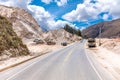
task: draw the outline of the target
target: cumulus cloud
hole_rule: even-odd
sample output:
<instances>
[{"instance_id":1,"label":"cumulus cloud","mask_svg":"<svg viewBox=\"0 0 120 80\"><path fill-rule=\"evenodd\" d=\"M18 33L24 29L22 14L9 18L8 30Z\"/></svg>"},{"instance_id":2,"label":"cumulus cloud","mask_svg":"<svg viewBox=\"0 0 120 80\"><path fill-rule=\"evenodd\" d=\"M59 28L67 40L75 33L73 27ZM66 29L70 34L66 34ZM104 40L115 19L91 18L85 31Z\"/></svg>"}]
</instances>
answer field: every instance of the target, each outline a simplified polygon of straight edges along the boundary
<instances>
[{"instance_id":1,"label":"cumulus cloud","mask_svg":"<svg viewBox=\"0 0 120 80\"><path fill-rule=\"evenodd\" d=\"M104 14L103 16L103 20L107 21L109 17L109 15L108 14Z\"/></svg>"},{"instance_id":2,"label":"cumulus cloud","mask_svg":"<svg viewBox=\"0 0 120 80\"><path fill-rule=\"evenodd\" d=\"M95 4L94 4L97 8L101 10L101 12L109 12L109 15L112 15L113 19L117 19L120 18L120 10L119 9L120 5L118 4L120 4L120 0L103 0L105 1L101 0L97 0L99 1Z\"/></svg>"},{"instance_id":3,"label":"cumulus cloud","mask_svg":"<svg viewBox=\"0 0 120 80\"><path fill-rule=\"evenodd\" d=\"M59 20L57 21L54 20L53 15L52 15L42 7L40 6L32 5L28 4L32 1L30 0L26 0L28 1L22 0L0 0L0 4L8 6L12 6L19 7L23 8L29 11L33 16L36 20L43 30L48 30L57 29L64 26L65 24L69 24L73 26L73 25L66 21Z\"/></svg>"},{"instance_id":4,"label":"cumulus cloud","mask_svg":"<svg viewBox=\"0 0 120 80\"><path fill-rule=\"evenodd\" d=\"M30 0L0 0L0 4L8 6L12 6L19 7L26 9L28 4L32 1Z\"/></svg>"},{"instance_id":5,"label":"cumulus cloud","mask_svg":"<svg viewBox=\"0 0 120 80\"><path fill-rule=\"evenodd\" d=\"M55 0L55 2L56 2L58 6L63 6L63 5L67 4L68 0Z\"/></svg>"},{"instance_id":6,"label":"cumulus cloud","mask_svg":"<svg viewBox=\"0 0 120 80\"><path fill-rule=\"evenodd\" d=\"M120 4L120 0L94 0L94 3L93 0L84 0L84 2L80 4L78 4L76 9L71 11L72 12L66 13L66 14L62 16L62 18L71 22L78 21L86 21L90 19L94 19L99 18L98 16L103 12L109 12L107 13L109 14L107 15L106 13L103 17L103 19L107 19L109 16L107 16L109 15L111 15L113 18L114 19L120 18L120 10L119 9L120 5L118 4Z\"/></svg>"},{"instance_id":7,"label":"cumulus cloud","mask_svg":"<svg viewBox=\"0 0 120 80\"><path fill-rule=\"evenodd\" d=\"M34 17L40 25L41 26L43 30L48 30L57 29L62 27L66 24L68 24L72 26L74 26L72 24L66 21L59 20L55 21L52 15L48 12L42 7L34 5L29 5L28 8Z\"/></svg>"},{"instance_id":8,"label":"cumulus cloud","mask_svg":"<svg viewBox=\"0 0 120 80\"><path fill-rule=\"evenodd\" d=\"M76 26L72 24L69 22L80 21L78 22L82 21L86 21L86 22L90 19L96 19L101 18L101 17L97 16L103 12L107 12L107 14L102 15L102 19L106 20L110 17L108 16L112 16L113 19L117 19L120 18L120 12L119 7L120 7L119 3L120 5L120 0L93 0L95 1L91 0L84 0L84 2L80 4L77 5L76 9L71 11L72 12L67 13L61 17L66 20L68 21L64 21L60 20L55 21L53 15L52 15L42 7L40 6L33 5L29 4L33 0L0 0L0 4L7 5L7 6L11 6L20 7L25 9L29 11L33 16L39 24L43 29L49 29L47 30L55 29L61 27L62 27L66 24L68 24L72 26ZM55 2L58 6L62 6L66 4L67 4L68 0L40 0L43 2L47 4L50 4L51 2Z\"/></svg>"},{"instance_id":9,"label":"cumulus cloud","mask_svg":"<svg viewBox=\"0 0 120 80\"><path fill-rule=\"evenodd\" d=\"M98 13L99 15L99 10L97 9L96 8L93 4L94 3L88 3L90 2L86 1L82 4L78 4L76 10L74 10L62 16L62 18L67 20L71 22L78 21L86 21L91 18L95 19L96 18L97 18Z\"/></svg>"},{"instance_id":10,"label":"cumulus cloud","mask_svg":"<svg viewBox=\"0 0 120 80\"><path fill-rule=\"evenodd\" d=\"M83 27L80 28L81 31L87 28L83 26Z\"/></svg>"},{"instance_id":11,"label":"cumulus cloud","mask_svg":"<svg viewBox=\"0 0 120 80\"><path fill-rule=\"evenodd\" d=\"M43 2L47 4L51 4L49 3L53 1L54 0L41 0L41 2Z\"/></svg>"},{"instance_id":12,"label":"cumulus cloud","mask_svg":"<svg viewBox=\"0 0 120 80\"><path fill-rule=\"evenodd\" d=\"M49 3L54 2L59 6L62 6L66 4L67 4L68 0L40 0L43 2L47 4L51 4Z\"/></svg>"}]
</instances>

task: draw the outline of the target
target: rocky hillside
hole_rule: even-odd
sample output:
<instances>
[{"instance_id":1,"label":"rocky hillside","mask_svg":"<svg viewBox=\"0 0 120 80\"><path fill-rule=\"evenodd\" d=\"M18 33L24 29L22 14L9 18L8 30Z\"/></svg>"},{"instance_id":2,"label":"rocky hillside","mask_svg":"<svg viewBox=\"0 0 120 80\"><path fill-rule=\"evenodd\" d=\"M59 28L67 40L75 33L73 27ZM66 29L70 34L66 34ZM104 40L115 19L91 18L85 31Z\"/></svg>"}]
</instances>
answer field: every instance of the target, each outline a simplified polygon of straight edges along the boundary
<instances>
[{"instance_id":1,"label":"rocky hillside","mask_svg":"<svg viewBox=\"0 0 120 80\"><path fill-rule=\"evenodd\" d=\"M26 46L22 43L21 39L17 37L16 33L14 32L12 28L12 24L5 18L0 16L0 60L1 60L5 59L9 57L14 57L18 56L27 55L29 54L29 52Z\"/></svg>"},{"instance_id":2,"label":"rocky hillside","mask_svg":"<svg viewBox=\"0 0 120 80\"><path fill-rule=\"evenodd\" d=\"M44 34L44 39L47 43L47 41L52 41L57 43L58 44L62 43L60 42L65 42L65 41L69 43L71 43L77 41L81 39L81 37L79 37L76 35L74 35L68 32L63 29L58 29L60 30L55 30L49 31L45 33Z\"/></svg>"},{"instance_id":3,"label":"rocky hillside","mask_svg":"<svg viewBox=\"0 0 120 80\"><path fill-rule=\"evenodd\" d=\"M23 9L12 7L8 7L0 5L0 15L8 18L8 20L14 25L12 26L14 31L15 31L20 38L25 39L30 39L37 38L42 36L42 31L40 27L32 16L32 15L28 13L28 12Z\"/></svg>"},{"instance_id":4,"label":"rocky hillside","mask_svg":"<svg viewBox=\"0 0 120 80\"><path fill-rule=\"evenodd\" d=\"M8 19L12 24L13 26L12 27L13 29L16 33L23 41L28 47L28 44L32 42L37 39L39 39L43 41L45 43L52 41L56 42L57 43L62 42L60 41L65 41L72 42L76 41L79 37L75 35L74 36L70 33L62 29L58 30L49 31L44 33L38 24L33 17L33 16L23 9L20 8L10 7L0 5L0 15L8 18Z\"/></svg>"},{"instance_id":5,"label":"rocky hillside","mask_svg":"<svg viewBox=\"0 0 120 80\"><path fill-rule=\"evenodd\" d=\"M98 37L99 35L99 31L101 28L101 37L104 38L109 38L120 37L120 19L116 20L115 20L108 22L104 22L91 26L84 30L82 32L83 35L89 37Z\"/></svg>"}]
</instances>

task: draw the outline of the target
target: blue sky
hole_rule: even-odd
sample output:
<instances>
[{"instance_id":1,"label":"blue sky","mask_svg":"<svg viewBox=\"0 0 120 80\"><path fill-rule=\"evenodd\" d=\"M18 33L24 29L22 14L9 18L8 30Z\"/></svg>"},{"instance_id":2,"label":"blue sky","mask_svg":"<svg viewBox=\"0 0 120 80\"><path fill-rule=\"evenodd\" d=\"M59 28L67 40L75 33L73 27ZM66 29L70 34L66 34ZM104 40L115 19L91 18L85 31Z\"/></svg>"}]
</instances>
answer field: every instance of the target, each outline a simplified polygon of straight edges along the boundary
<instances>
[{"instance_id":1,"label":"blue sky","mask_svg":"<svg viewBox=\"0 0 120 80\"><path fill-rule=\"evenodd\" d=\"M62 6L58 6L55 2L53 2L49 4L47 4L43 2L37 0L33 0L31 4L34 5L36 5L44 7L46 11L47 11L53 15L56 16L56 21L58 19L62 19L61 16L68 12L72 11L72 10L76 9L77 4L84 2L81 0L75 0L77 1L73 0L68 0L70 1L66 4Z\"/></svg>"},{"instance_id":2,"label":"blue sky","mask_svg":"<svg viewBox=\"0 0 120 80\"><path fill-rule=\"evenodd\" d=\"M81 4L85 1L81 0L69 0L67 4L62 5L64 6L59 6L54 2L49 3L51 4L47 4L41 1L35 0L34 0L29 4L34 5L36 5L44 7L46 11L47 11L54 16L54 19L55 21L60 20L64 20L62 17L63 15L67 13L73 11L71 10L75 10L78 4ZM88 27L92 25L96 24L100 22L101 22L105 21L101 18L97 19L92 19L94 20L91 19L87 21L77 21L69 22L73 24L74 24L81 29L81 27ZM100 14L101 17L103 14ZM110 19L109 19L107 20L112 20Z\"/></svg>"},{"instance_id":3,"label":"blue sky","mask_svg":"<svg viewBox=\"0 0 120 80\"><path fill-rule=\"evenodd\" d=\"M36 5L44 7L46 11L47 11L54 16L54 19L55 21L60 20L64 20L62 17L63 15L75 9L76 9L77 4L83 3L83 0L69 0L68 3L62 6L58 6L55 2L53 2L49 4L47 4L41 1L35 0L34 0L29 4L34 5ZM85 22L79 22L75 21L77 22L71 22L71 23L76 25L76 26L80 28L84 26L85 26L85 27L89 25ZM100 19L99 21L101 21Z\"/></svg>"},{"instance_id":4,"label":"blue sky","mask_svg":"<svg viewBox=\"0 0 120 80\"><path fill-rule=\"evenodd\" d=\"M113 20L120 18L120 11L119 9L120 5L120 0L0 0L0 4L8 6L12 6L19 7L25 9L30 13L31 13L43 30L44 29L50 30L55 29L57 29L62 27L66 24L68 24L74 27L77 27L82 30L83 29L90 26L101 22Z\"/></svg>"}]
</instances>

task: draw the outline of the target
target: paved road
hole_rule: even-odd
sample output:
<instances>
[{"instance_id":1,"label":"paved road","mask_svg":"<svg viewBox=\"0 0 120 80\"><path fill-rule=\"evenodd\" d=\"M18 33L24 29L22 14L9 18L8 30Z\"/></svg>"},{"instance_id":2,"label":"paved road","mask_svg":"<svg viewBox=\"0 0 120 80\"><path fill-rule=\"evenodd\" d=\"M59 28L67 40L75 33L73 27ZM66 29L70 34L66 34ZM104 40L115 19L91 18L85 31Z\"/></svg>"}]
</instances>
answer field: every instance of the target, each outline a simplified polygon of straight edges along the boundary
<instances>
[{"instance_id":1,"label":"paved road","mask_svg":"<svg viewBox=\"0 0 120 80\"><path fill-rule=\"evenodd\" d=\"M84 44L84 40L83 42L75 43L75 44L60 50L56 52L51 53L47 55L40 57L28 62L16 67L12 69L7 70L0 73L0 80L111 80L103 76L101 76L92 63L88 57L85 51ZM101 73L104 74L104 73L105 72Z\"/></svg>"}]
</instances>

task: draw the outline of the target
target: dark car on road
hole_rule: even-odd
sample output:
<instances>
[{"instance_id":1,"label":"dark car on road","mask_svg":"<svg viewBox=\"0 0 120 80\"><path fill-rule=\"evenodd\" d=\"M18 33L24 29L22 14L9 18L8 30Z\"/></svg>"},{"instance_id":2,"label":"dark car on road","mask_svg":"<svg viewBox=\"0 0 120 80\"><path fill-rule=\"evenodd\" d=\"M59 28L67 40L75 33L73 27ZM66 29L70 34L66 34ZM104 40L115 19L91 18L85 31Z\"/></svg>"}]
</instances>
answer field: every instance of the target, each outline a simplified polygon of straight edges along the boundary
<instances>
[{"instance_id":1,"label":"dark car on road","mask_svg":"<svg viewBox=\"0 0 120 80\"><path fill-rule=\"evenodd\" d=\"M62 42L61 45L63 46L67 46L67 42Z\"/></svg>"}]
</instances>

